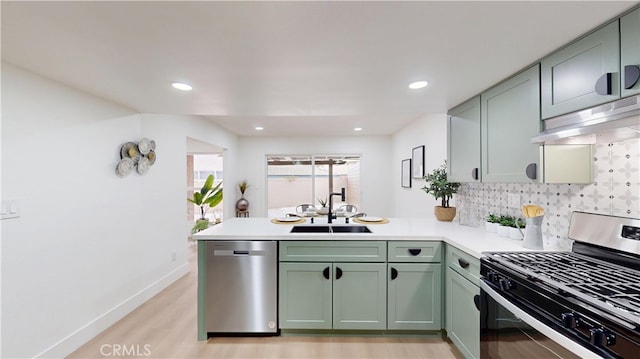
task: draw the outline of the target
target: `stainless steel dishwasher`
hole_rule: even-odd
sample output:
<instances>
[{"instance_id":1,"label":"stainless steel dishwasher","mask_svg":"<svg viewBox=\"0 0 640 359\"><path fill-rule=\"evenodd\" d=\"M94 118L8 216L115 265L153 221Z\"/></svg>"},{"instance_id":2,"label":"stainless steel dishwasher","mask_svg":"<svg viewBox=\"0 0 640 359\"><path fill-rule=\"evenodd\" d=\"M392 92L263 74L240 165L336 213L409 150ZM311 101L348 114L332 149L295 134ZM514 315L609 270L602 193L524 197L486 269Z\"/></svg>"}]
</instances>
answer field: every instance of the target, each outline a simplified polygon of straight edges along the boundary
<instances>
[{"instance_id":1,"label":"stainless steel dishwasher","mask_svg":"<svg viewBox=\"0 0 640 359\"><path fill-rule=\"evenodd\" d=\"M208 334L268 334L275 335L279 334L277 322L277 241L206 241L206 270L205 327Z\"/></svg>"}]
</instances>

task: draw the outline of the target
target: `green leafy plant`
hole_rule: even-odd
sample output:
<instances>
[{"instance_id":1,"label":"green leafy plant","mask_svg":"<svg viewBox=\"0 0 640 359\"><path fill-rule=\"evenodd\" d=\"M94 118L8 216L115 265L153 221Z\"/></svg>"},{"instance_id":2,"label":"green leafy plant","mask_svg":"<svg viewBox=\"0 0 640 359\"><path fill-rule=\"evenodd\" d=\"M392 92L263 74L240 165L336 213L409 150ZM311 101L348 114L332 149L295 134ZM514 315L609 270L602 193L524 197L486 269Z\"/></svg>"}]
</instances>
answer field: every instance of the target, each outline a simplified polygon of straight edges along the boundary
<instances>
[{"instance_id":1,"label":"green leafy plant","mask_svg":"<svg viewBox=\"0 0 640 359\"><path fill-rule=\"evenodd\" d=\"M318 198L319 204L320 202L321 207L326 207L327 205L328 200L325 198L326 199L322 199Z\"/></svg>"},{"instance_id":2,"label":"green leafy plant","mask_svg":"<svg viewBox=\"0 0 640 359\"><path fill-rule=\"evenodd\" d=\"M517 227L521 228L525 228L526 227L526 223L522 218L518 218L517 221Z\"/></svg>"},{"instance_id":3,"label":"green leafy plant","mask_svg":"<svg viewBox=\"0 0 640 359\"><path fill-rule=\"evenodd\" d=\"M191 230L191 233L194 234L208 228L209 226L209 221L205 219L205 220L200 219L198 220L197 220Z\"/></svg>"},{"instance_id":4,"label":"green leafy plant","mask_svg":"<svg viewBox=\"0 0 640 359\"><path fill-rule=\"evenodd\" d=\"M506 227L515 227L515 217L503 215L499 217L499 224Z\"/></svg>"},{"instance_id":5,"label":"green leafy plant","mask_svg":"<svg viewBox=\"0 0 640 359\"><path fill-rule=\"evenodd\" d=\"M499 223L499 218L498 216L493 214L489 214L486 220L487 222L492 223Z\"/></svg>"},{"instance_id":6,"label":"green leafy plant","mask_svg":"<svg viewBox=\"0 0 640 359\"><path fill-rule=\"evenodd\" d=\"M425 192L433 195L436 200L441 199L441 206L447 208L449 207L449 201L452 197L452 194L456 193L461 183L453 182L449 182L447 178L447 166L445 161L443 165L435 169L424 177L426 184L422 189Z\"/></svg>"},{"instance_id":7,"label":"green leafy plant","mask_svg":"<svg viewBox=\"0 0 640 359\"><path fill-rule=\"evenodd\" d=\"M222 185L222 181L214 187L213 185L214 181L214 175L209 175L200 191L195 191L192 198L186 199L190 202L200 206L201 214L201 220L206 220L205 215L205 207L213 208L222 202L223 196Z\"/></svg>"},{"instance_id":8,"label":"green leafy plant","mask_svg":"<svg viewBox=\"0 0 640 359\"><path fill-rule=\"evenodd\" d=\"M242 182L238 184L239 189L242 195L244 195L245 192L249 186L247 180L243 180Z\"/></svg>"}]
</instances>

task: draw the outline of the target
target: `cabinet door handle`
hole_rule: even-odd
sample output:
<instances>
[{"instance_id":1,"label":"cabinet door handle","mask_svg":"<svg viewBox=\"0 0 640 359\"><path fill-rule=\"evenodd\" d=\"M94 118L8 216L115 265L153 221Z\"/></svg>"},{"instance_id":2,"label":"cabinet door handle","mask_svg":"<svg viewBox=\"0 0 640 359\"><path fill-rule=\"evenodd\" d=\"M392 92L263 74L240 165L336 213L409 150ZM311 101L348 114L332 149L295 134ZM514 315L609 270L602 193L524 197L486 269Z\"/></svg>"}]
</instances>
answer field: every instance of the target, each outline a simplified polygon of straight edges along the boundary
<instances>
[{"instance_id":1,"label":"cabinet door handle","mask_svg":"<svg viewBox=\"0 0 640 359\"><path fill-rule=\"evenodd\" d=\"M624 68L624 77L625 75L624 84L624 88L627 89L631 89L640 79L640 66L636 65L626 65Z\"/></svg>"},{"instance_id":2,"label":"cabinet door handle","mask_svg":"<svg viewBox=\"0 0 640 359\"><path fill-rule=\"evenodd\" d=\"M325 279L330 279L330 269L331 268L327 267L323 270L323 275Z\"/></svg>"},{"instance_id":3,"label":"cabinet door handle","mask_svg":"<svg viewBox=\"0 0 640 359\"><path fill-rule=\"evenodd\" d=\"M469 262L466 261L460 258L458 260L459 265L463 268L465 268L469 267Z\"/></svg>"},{"instance_id":4,"label":"cabinet door handle","mask_svg":"<svg viewBox=\"0 0 640 359\"><path fill-rule=\"evenodd\" d=\"M421 253L421 249L419 248L410 248L412 249L408 249L409 253L414 256L416 256L420 254Z\"/></svg>"},{"instance_id":5,"label":"cabinet door handle","mask_svg":"<svg viewBox=\"0 0 640 359\"><path fill-rule=\"evenodd\" d=\"M473 170L472 168L472 175L471 173L472 179L477 180L479 179L479 170L478 168L474 168Z\"/></svg>"},{"instance_id":6,"label":"cabinet door handle","mask_svg":"<svg viewBox=\"0 0 640 359\"><path fill-rule=\"evenodd\" d=\"M612 93L612 78L613 73L606 73L600 77L597 81L595 85L595 91L597 94L605 96L606 95L611 95Z\"/></svg>"},{"instance_id":7,"label":"cabinet door handle","mask_svg":"<svg viewBox=\"0 0 640 359\"><path fill-rule=\"evenodd\" d=\"M526 167L525 172L526 176L530 179L532 179L532 180L537 178L537 164L535 163L531 163Z\"/></svg>"},{"instance_id":8,"label":"cabinet door handle","mask_svg":"<svg viewBox=\"0 0 640 359\"><path fill-rule=\"evenodd\" d=\"M480 297L479 295L475 295L473 298L474 303L476 308L480 311Z\"/></svg>"},{"instance_id":9,"label":"cabinet door handle","mask_svg":"<svg viewBox=\"0 0 640 359\"><path fill-rule=\"evenodd\" d=\"M392 267L391 270L391 280L395 280L398 276L398 272L397 269L396 269Z\"/></svg>"},{"instance_id":10,"label":"cabinet door handle","mask_svg":"<svg viewBox=\"0 0 640 359\"><path fill-rule=\"evenodd\" d=\"M342 277L343 271L340 269L342 268L336 267L336 280L340 279Z\"/></svg>"}]
</instances>

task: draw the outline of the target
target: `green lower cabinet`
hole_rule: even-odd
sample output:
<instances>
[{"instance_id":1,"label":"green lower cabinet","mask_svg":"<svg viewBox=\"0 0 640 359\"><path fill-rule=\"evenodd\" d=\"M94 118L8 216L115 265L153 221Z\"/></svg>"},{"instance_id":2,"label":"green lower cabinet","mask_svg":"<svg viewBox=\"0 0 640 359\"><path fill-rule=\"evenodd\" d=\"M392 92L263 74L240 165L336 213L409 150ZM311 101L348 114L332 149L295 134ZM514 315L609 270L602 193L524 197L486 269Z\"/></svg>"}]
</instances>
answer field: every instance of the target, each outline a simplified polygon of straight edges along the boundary
<instances>
[{"instance_id":1,"label":"green lower cabinet","mask_svg":"<svg viewBox=\"0 0 640 359\"><path fill-rule=\"evenodd\" d=\"M333 329L366 330L386 330L386 264L382 263L334 263L333 296Z\"/></svg>"},{"instance_id":2,"label":"green lower cabinet","mask_svg":"<svg viewBox=\"0 0 640 359\"><path fill-rule=\"evenodd\" d=\"M281 329L333 329L356 330L386 330L386 263L347 263L281 262L279 269L279 324Z\"/></svg>"},{"instance_id":3,"label":"green lower cabinet","mask_svg":"<svg viewBox=\"0 0 640 359\"><path fill-rule=\"evenodd\" d=\"M446 328L448 336L454 344L466 358L480 358L480 313L475 304L475 297L480 295L480 288L476 285L465 278L449 267L448 266L446 280Z\"/></svg>"},{"instance_id":4,"label":"green lower cabinet","mask_svg":"<svg viewBox=\"0 0 640 359\"><path fill-rule=\"evenodd\" d=\"M279 324L281 329L332 329L332 321L333 292L331 276L325 279L325 272L328 276L332 271L332 263L298 262L285 262L279 264Z\"/></svg>"},{"instance_id":5,"label":"green lower cabinet","mask_svg":"<svg viewBox=\"0 0 640 359\"><path fill-rule=\"evenodd\" d=\"M388 329L393 330L438 330L442 328L441 322L442 296L441 263L389 263L388 300Z\"/></svg>"}]
</instances>

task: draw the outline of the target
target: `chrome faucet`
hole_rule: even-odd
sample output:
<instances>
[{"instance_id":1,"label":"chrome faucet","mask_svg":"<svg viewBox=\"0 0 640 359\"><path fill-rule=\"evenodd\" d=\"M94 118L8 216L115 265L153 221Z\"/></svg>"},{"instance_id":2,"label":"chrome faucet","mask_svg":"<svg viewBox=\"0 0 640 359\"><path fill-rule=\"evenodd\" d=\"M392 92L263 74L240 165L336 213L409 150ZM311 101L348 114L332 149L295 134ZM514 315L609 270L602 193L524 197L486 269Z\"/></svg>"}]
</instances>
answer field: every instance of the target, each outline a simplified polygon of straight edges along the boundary
<instances>
[{"instance_id":1,"label":"chrome faucet","mask_svg":"<svg viewBox=\"0 0 640 359\"><path fill-rule=\"evenodd\" d=\"M332 213L332 198L335 194L337 197L337 195L341 196L341 199L343 202L347 200L346 199L345 189L343 186L340 193L330 193L329 196L329 204L328 219L328 223L331 224L333 219L337 218L337 216Z\"/></svg>"}]
</instances>

